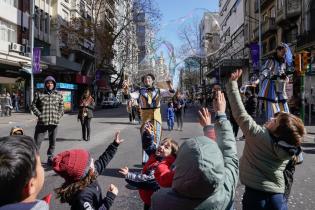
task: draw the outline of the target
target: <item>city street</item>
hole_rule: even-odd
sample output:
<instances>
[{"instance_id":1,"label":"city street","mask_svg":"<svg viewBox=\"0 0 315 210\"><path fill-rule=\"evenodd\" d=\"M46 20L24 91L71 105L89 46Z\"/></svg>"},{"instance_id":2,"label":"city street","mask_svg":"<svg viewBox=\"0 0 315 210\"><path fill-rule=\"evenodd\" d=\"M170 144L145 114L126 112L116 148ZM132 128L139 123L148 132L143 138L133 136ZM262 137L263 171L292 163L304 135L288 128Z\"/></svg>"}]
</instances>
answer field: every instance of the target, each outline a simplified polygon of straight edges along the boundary
<instances>
[{"instance_id":1,"label":"city street","mask_svg":"<svg viewBox=\"0 0 315 210\"><path fill-rule=\"evenodd\" d=\"M104 109L95 112L95 118L92 119L92 137L90 142L80 141L81 134L80 125L77 121L77 115L66 114L62 119L58 132L56 153L67 149L84 148L90 151L95 160L107 147L113 140L114 132L120 129L122 138L126 140L119 148L116 155L108 166L106 172L98 178L100 184L104 195L109 184L114 183L119 189L119 194L114 203L112 210L118 210L125 209L131 210L142 209L142 204L137 191L127 189L125 180L118 173L119 168L125 166L137 171L141 170L141 148L139 133L139 125L133 125L129 123L125 107L121 106L120 108L112 109ZM289 209L313 209L314 204L313 191L315 184L314 178L315 170L313 166L315 161L315 153L314 134L309 134L303 143L304 153L304 163L297 167L293 189L291 198L289 202ZM187 110L185 115L184 132L174 131L170 132L166 130L166 124L163 123L163 136L171 136L180 143L196 135L202 135L202 130L197 121L197 108L192 108ZM11 126L16 125L23 126L27 135L33 136L35 121L35 117L28 114L18 114L15 116L11 117L9 122L6 118L0 118L0 136L4 136L8 134ZM41 157L45 170L45 184L40 196L41 197L53 191L53 189L61 185L63 181L52 170L46 167L46 153L48 141L42 143L41 152ZM241 209L241 203L243 191L243 187L240 183L237 188L237 195L235 199L235 203L236 209ZM59 210L68 209L67 204L59 204L54 195L50 205L52 210ZM244 141L237 141L238 153L241 155ZM241 131L238 135L241 136Z\"/></svg>"}]
</instances>

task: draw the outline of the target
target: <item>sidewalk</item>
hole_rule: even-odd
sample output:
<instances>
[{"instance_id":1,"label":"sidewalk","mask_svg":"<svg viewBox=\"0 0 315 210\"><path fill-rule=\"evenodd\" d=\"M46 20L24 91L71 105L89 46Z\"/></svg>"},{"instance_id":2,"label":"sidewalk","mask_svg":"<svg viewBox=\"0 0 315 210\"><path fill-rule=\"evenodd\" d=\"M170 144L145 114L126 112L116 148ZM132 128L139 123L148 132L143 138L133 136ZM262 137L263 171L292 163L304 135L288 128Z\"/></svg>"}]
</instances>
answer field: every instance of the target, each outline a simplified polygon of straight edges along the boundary
<instances>
[{"instance_id":1,"label":"sidewalk","mask_svg":"<svg viewBox=\"0 0 315 210\"><path fill-rule=\"evenodd\" d=\"M34 115L29 114L31 113L17 113L13 112L11 116L7 117L0 117L0 127L2 123L3 124L6 124L21 123L21 124L34 121L38 118Z\"/></svg>"}]
</instances>

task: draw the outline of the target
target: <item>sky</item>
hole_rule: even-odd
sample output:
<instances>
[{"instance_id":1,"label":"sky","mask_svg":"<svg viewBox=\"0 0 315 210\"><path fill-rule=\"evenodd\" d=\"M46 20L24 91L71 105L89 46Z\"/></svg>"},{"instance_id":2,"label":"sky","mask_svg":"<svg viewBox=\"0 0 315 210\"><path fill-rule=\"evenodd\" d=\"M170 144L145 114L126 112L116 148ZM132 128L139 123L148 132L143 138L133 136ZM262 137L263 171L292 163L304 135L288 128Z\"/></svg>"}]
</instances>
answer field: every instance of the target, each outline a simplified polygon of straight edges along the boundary
<instances>
[{"instance_id":1,"label":"sky","mask_svg":"<svg viewBox=\"0 0 315 210\"><path fill-rule=\"evenodd\" d=\"M184 22L190 19L195 16L201 16L202 13L208 10L208 11L215 12L219 10L218 3L219 0L156 0L157 3L162 14L162 19L161 23L162 27L159 36L173 44L175 48L180 44L177 34L176 29Z\"/></svg>"}]
</instances>

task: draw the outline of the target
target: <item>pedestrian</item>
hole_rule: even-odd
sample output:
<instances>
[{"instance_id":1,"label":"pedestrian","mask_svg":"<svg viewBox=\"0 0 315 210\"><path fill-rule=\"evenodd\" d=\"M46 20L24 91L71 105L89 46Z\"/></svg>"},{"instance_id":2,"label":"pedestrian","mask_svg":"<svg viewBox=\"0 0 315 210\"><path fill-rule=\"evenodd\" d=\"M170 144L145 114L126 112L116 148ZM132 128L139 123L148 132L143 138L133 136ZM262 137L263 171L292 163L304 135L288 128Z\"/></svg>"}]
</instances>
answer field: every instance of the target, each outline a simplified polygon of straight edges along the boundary
<instances>
[{"instance_id":1,"label":"pedestrian","mask_svg":"<svg viewBox=\"0 0 315 210\"><path fill-rule=\"evenodd\" d=\"M125 176L126 180L130 185L139 189L140 196L144 203L144 210L149 210L151 203L151 196L153 192L157 190L161 187L171 187L174 173L172 166L176 158L176 154L178 150L178 143L171 138L166 138L161 141L160 145L156 145L154 142L154 136L153 125L147 122L146 126L146 130L144 133L143 142L144 148L143 148L149 157L149 159L142 169L141 173L130 173L128 167L121 168L119 172Z\"/></svg>"},{"instance_id":2,"label":"pedestrian","mask_svg":"<svg viewBox=\"0 0 315 210\"><path fill-rule=\"evenodd\" d=\"M64 107L63 96L57 92L56 87L56 81L52 76L48 76L44 81L44 92L36 92L34 99L32 103L31 108L32 112L38 117L37 126L36 124L34 138L39 149L41 144L45 137L46 132L48 131L49 141L49 147L47 151L47 157L48 155L47 164L51 166L54 153L58 125L60 120L64 113Z\"/></svg>"},{"instance_id":3,"label":"pedestrian","mask_svg":"<svg viewBox=\"0 0 315 210\"><path fill-rule=\"evenodd\" d=\"M183 131L183 115L184 101L183 99L180 91L177 91L173 99L174 109L177 123L177 127L179 131Z\"/></svg>"},{"instance_id":4,"label":"pedestrian","mask_svg":"<svg viewBox=\"0 0 315 210\"><path fill-rule=\"evenodd\" d=\"M162 188L153 194L152 199L152 210L188 210L233 209L233 201L238 180L238 160L236 148L236 142L232 132L232 128L226 116L225 111L226 103L223 94L219 91L218 96L215 102L216 119L215 128L216 139L211 139L205 136L192 138L186 141L180 146L175 163L175 173L171 188ZM199 112L201 125L204 126L204 131L214 128L211 124L211 115L208 110L204 108Z\"/></svg>"},{"instance_id":5,"label":"pedestrian","mask_svg":"<svg viewBox=\"0 0 315 210\"><path fill-rule=\"evenodd\" d=\"M9 91L6 95L5 102L5 115L7 116L11 116L12 111L13 107L12 105L12 101Z\"/></svg>"},{"instance_id":6,"label":"pedestrian","mask_svg":"<svg viewBox=\"0 0 315 210\"><path fill-rule=\"evenodd\" d=\"M135 123L135 115L136 113L134 101L135 101L134 99L130 99L129 101L128 99L127 106L127 110L129 117L130 124L131 123Z\"/></svg>"},{"instance_id":7,"label":"pedestrian","mask_svg":"<svg viewBox=\"0 0 315 210\"><path fill-rule=\"evenodd\" d=\"M162 119L160 110L161 98L173 95L174 91L172 85L170 81L168 81L168 89L162 89L155 87L154 80L155 82L155 78L153 74L149 73L150 74L145 74L142 78L142 82L144 83L144 87L141 87L139 91L137 91L130 93L129 90L129 86L128 81L123 81L123 93L126 98L132 98L138 101L140 109L142 125L140 129L141 137L144 130L144 124L149 121L153 124L154 128L154 141L158 146L161 138L162 128ZM147 161L148 157L143 150L142 152L142 162L143 166Z\"/></svg>"},{"instance_id":8,"label":"pedestrian","mask_svg":"<svg viewBox=\"0 0 315 210\"><path fill-rule=\"evenodd\" d=\"M174 124L174 120L175 116L174 112L173 103L171 102L168 103L167 115L167 119L168 129L169 131L173 130Z\"/></svg>"},{"instance_id":9,"label":"pedestrian","mask_svg":"<svg viewBox=\"0 0 315 210\"><path fill-rule=\"evenodd\" d=\"M0 152L1 156L0 161L0 210L16 210L20 209L27 210L35 209L42 210L48 210L49 208L48 204L44 201L36 199L43 186L44 182L44 170L41 163L39 152L33 139L30 137L22 135L14 135L0 138Z\"/></svg>"},{"instance_id":10,"label":"pedestrian","mask_svg":"<svg viewBox=\"0 0 315 210\"><path fill-rule=\"evenodd\" d=\"M286 182L286 168L290 160L297 160L301 150L301 143L305 132L305 128L301 119L289 113L284 112L280 112L276 114L263 126L258 125L246 111L239 93L237 80L241 77L242 70L238 70L231 74L230 80L227 85L227 94L230 101L233 116L245 135L245 146L243 154L240 160L240 182L245 185L245 191L242 202L244 210L261 210L268 209L281 210L288 209L287 204L287 199L285 193L289 186Z\"/></svg>"},{"instance_id":11,"label":"pedestrian","mask_svg":"<svg viewBox=\"0 0 315 210\"><path fill-rule=\"evenodd\" d=\"M98 175L102 175L106 167L114 156L119 145L124 141L120 137L120 132L116 132L114 142L110 144L102 155L95 162L88 151L81 149L75 149L62 152L55 156L53 160L53 170L65 180L61 187L55 189L57 196L62 203L67 203L71 206L71 210L77 210L100 209L108 210L112 205L118 193L118 190L116 186L112 184L109 187L105 197L102 196L101 188L97 180Z\"/></svg>"},{"instance_id":12,"label":"pedestrian","mask_svg":"<svg viewBox=\"0 0 315 210\"><path fill-rule=\"evenodd\" d=\"M18 92L16 92L15 97L15 108L16 112L17 112L21 111L19 109L20 100L20 97Z\"/></svg>"},{"instance_id":13,"label":"pedestrian","mask_svg":"<svg viewBox=\"0 0 315 210\"><path fill-rule=\"evenodd\" d=\"M95 106L95 102L89 90L90 89L86 89L83 94L80 101L79 105L78 120L80 120L82 129L82 139L85 141L90 141L91 130L90 126L91 120L93 117L93 111Z\"/></svg>"}]
</instances>

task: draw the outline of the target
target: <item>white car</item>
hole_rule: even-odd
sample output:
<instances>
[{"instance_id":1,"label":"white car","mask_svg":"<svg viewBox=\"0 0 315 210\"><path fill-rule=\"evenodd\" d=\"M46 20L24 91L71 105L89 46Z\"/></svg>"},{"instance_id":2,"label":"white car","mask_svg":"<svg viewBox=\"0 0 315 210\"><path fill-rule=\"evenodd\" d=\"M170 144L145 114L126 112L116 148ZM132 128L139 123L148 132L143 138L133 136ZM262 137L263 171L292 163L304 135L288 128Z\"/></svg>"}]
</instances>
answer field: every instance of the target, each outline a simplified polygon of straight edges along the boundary
<instances>
[{"instance_id":1,"label":"white car","mask_svg":"<svg viewBox=\"0 0 315 210\"><path fill-rule=\"evenodd\" d=\"M116 97L108 97L104 98L104 99L101 104L102 108L110 107L115 108L117 108L120 104L120 103Z\"/></svg>"}]
</instances>

